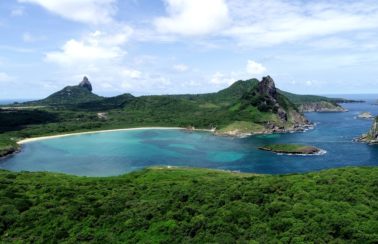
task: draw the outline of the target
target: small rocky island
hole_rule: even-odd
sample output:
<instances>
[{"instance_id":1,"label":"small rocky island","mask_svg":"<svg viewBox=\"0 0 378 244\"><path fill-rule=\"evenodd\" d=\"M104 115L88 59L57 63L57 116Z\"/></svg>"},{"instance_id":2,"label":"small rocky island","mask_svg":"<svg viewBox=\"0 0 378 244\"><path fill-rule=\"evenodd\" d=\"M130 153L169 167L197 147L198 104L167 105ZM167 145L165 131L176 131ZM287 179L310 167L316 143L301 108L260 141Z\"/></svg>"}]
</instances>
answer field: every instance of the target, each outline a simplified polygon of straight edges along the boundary
<instances>
[{"instance_id":1,"label":"small rocky island","mask_svg":"<svg viewBox=\"0 0 378 244\"><path fill-rule=\"evenodd\" d=\"M296 144L274 144L270 145L266 145L262 147L259 147L260 150L268 151L281 154L298 155L315 155L320 154L323 150L320 149L312 146Z\"/></svg>"},{"instance_id":2,"label":"small rocky island","mask_svg":"<svg viewBox=\"0 0 378 244\"><path fill-rule=\"evenodd\" d=\"M362 119L374 119L374 116L369 112L361 112L357 117L357 118Z\"/></svg>"}]
</instances>

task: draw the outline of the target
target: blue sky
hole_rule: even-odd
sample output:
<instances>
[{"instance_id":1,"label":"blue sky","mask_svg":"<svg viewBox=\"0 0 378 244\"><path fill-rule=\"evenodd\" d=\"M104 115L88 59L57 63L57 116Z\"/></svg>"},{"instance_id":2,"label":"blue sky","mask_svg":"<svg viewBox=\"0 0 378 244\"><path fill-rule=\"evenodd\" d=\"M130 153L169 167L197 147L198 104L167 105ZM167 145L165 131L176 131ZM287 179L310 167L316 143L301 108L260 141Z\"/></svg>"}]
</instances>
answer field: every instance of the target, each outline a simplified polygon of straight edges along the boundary
<instances>
[{"instance_id":1,"label":"blue sky","mask_svg":"<svg viewBox=\"0 0 378 244\"><path fill-rule=\"evenodd\" d=\"M86 74L93 84L95 93L107 96L129 92L137 95L148 94L196 93L217 91L237 80L271 75L281 89L302 94L378 93L378 2L367 0L357 1L251 0L66 0L0 0L0 99L17 98L42 98L67 85L76 85Z\"/></svg>"}]
</instances>

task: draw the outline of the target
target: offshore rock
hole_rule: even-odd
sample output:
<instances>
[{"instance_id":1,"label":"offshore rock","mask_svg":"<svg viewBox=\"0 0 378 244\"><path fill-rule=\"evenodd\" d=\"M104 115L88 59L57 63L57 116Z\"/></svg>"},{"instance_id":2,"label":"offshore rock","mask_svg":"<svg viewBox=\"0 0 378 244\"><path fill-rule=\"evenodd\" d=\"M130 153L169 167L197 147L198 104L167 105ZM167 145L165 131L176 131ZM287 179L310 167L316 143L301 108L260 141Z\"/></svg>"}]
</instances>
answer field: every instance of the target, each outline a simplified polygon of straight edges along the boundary
<instances>
[{"instance_id":1,"label":"offshore rock","mask_svg":"<svg viewBox=\"0 0 378 244\"><path fill-rule=\"evenodd\" d=\"M359 141L371 144L378 144L378 116L374 121L372 126L369 132L368 133L363 135L358 139Z\"/></svg>"}]
</instances>

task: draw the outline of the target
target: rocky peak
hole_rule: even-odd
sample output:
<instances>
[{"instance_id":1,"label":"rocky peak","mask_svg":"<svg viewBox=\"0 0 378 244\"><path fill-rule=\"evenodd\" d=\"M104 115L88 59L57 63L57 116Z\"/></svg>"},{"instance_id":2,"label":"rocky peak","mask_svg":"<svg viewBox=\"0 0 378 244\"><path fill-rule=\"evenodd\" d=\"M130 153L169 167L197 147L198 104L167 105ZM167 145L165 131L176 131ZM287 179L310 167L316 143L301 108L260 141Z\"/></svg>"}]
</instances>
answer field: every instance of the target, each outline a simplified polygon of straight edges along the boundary
<instances>
[{"instance_id":1,"label":"rocky peak","mask_svg":"<svg viewBox=\"0 0 378 244\"><path fill-rule=\"evenodd\" d=\"M277 89L276 89L274 80L269 76L265 76L267 77L263 77L262 81L259 84L259 93L264 96L266 95L272 98L277 99Z\"/></svg>"},{"instance_id":2,"label":"rocky peak","mask_svg":"<svg viewBox=\"0 0 378 244\"><path fill-rule=\"evenodd\" d=\"M79 87L81 87L85 88L91 92L92 90L92 86L90 82L86 76L84 76L82 81L79 83Z\"/></svg>"}]
</instances>

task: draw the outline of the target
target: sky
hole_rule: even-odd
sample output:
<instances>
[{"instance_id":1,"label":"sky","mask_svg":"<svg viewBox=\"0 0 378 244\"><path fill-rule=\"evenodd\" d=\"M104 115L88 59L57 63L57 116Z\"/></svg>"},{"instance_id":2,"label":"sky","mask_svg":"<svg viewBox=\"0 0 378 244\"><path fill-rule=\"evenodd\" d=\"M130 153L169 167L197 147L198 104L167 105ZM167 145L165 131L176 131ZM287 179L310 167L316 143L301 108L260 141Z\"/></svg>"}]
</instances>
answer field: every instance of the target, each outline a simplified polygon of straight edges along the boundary
<instances>
[{"instance_id":1,"label":"sky","mask_svg":"<svg viewBox=\"0 0 378 244\"><path fill-rule=\"evenodd\" d=\"M335 94L378 93L378 0L329 0L325 1L291 0L60 0L0 0L0 99L42 98L68 85L77 85L84 75L88 76L96 94L107 96L129 93L137 95L156 94L201 93L218 91L237 81L269 75L276 81L276 86L284 90L301 94Z\"/></svg>"}]
</instances>

